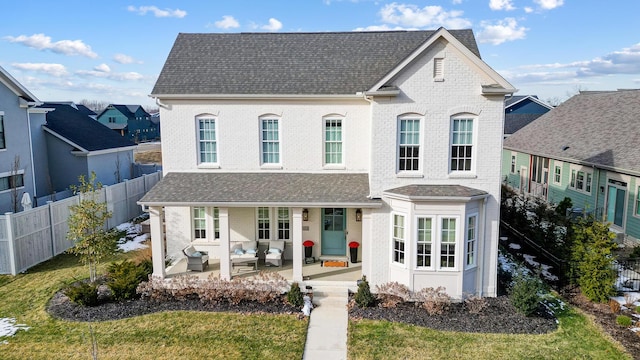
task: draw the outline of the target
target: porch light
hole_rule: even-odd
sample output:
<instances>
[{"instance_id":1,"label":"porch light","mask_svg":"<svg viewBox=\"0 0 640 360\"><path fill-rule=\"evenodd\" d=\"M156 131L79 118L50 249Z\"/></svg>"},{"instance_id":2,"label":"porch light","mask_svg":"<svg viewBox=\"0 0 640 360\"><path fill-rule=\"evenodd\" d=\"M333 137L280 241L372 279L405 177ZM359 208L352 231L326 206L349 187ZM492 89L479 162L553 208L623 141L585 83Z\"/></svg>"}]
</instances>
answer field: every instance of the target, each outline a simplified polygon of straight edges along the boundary
<instances>
[{"instance_id":1,"label":"porch light","mask_svg":"<svg viewBox=\"0 0 640 360\"><path fill-rule=\"evenodd\" d=\"M307 208L303 209L302 213L302 217L303 221L308 221L308 217L309 213Z\"/></svg>"},{"instance_id":2,"label":"porch light","mask_svg":"<svg viewBox=\"0 0 640 360\"><path fill-rule=\"evenodd\" d=\"M356 208L355 217L356 221L359 222L362 220L362 212L360 208L358 208L357 210Z\"/></svg>"}]
</instances>

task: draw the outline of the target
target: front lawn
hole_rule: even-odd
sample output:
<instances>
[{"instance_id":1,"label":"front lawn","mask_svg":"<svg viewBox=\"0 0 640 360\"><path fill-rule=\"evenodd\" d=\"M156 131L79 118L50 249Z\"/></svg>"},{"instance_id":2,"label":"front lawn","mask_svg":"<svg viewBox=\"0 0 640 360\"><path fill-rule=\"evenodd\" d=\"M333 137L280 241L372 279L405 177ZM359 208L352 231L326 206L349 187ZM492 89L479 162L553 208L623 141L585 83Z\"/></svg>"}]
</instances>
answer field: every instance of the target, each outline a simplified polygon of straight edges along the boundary
<instances>
[{"instance_id":1,"label":"front lawn","mask_svg":"<svg viewBox=\"0 0 640 360\"><path fill-rule=\"evenodd\" d=\"M416 326L385 321L367 320L350 321L348 343L349 359L519 359L631 359L629 355L624 353L620 346L612 342L582 314L572 309L558 314L559 329L553 333L539 335L484 334L438 331Z\"/></svg>"},{"instance_id":2,"label":"front lawn","mask_svg":"<svg viewBox=\"0 0 640 360\"><path fill-rule=\"evenodd\" d=\"M92 333L96 343L98 359L194 359L198 358L251 359L256 358L301 359L306 336L307 321L298 320L296 315L249 315L243 314L181 311L157 313L123 320L100 322L71 322L52 318L45 310L47 302L62 287L62 283L88 276L88 268L79 264L75 256L61 255L16 277L0 276L0 318L16 318L16 323L28 326L29 330L20 330L12 337L0 337L0 359L92 359ZM123 253L116 258L121 259L129 256Z\"/></svg>"}]
</instances>

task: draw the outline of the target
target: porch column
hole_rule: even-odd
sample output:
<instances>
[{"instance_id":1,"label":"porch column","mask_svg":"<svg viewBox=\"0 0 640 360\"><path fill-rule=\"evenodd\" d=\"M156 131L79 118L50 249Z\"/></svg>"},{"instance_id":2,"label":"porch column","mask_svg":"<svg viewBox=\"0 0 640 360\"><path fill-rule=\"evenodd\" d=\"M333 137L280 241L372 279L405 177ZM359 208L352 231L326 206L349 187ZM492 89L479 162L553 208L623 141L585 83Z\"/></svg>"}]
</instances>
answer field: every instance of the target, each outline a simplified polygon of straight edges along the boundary
<instances>
[{"instance_id":1,"label":"porch column","mask_svg":"<svg viewBox=\"0 0 640 360\"><path fill-rule=\"evenodd\" d=\"M220 278L223 280L231 280L230 247L230 236L229 219L228 208L219 208L219 220L220 242Z\"/></svg>"},{"instance_id":2,"label":"porch column","mask_svg":"<svg viewBox=\"0 0 640 360\"><path fill-rule=\"evenodd\" d=\"M149 208L150 222L150 231L152 252L153 276L164 279L166 274L165 267L165 258L166 256L164 242L165 235L163 225L163 208L160 206L153 206Z\"/></svg>"},{"instance_id":3,"label":"porch column","mask_svg":"<svg viewBox=\"0 0 640 360\"><path fill-rule=\"evenodd\" d=\"M292 221L293 255L293 281L298 282L303 282L303 275L302 268L303 264L302 227L302 208L293 208Z\"/></svg>"},{"instance_id":4,"label":"porch column","mask_svg":"<svg viewBox=\"0 0 640 360\"><path fill-rule=\"evenodd\" d=\"M372 210L367 208L362 208L362 220L361 224L362 230L361 236L362 236L361 242L362 268L361 266L362 275L367 277L368 280L371 281L371 268L373 265L373 256L372 254L374 250L372 239L371 225L372 219Z\"/></svg>"}]
</instances>

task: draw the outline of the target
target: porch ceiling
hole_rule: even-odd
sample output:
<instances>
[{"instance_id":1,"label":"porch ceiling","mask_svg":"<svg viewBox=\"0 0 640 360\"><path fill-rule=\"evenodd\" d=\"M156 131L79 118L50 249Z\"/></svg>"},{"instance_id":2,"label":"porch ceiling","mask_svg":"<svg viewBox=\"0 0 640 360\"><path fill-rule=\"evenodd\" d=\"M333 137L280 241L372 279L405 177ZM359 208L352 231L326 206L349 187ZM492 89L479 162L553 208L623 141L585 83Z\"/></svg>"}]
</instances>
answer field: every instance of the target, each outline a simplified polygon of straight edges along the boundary
<instances>
[{"instance_id":1,"label":"porch ceiling","mask_svg":"<svg viewBox=\"0 0 640 360\"><path fill-rule=\"evenodd\" d=\"M219 173L169 173L140 200L139 204L149 206L218 206L235 207L276 205L283 206L316 207L352 207L375 208L381 206L382 201L369 199L369 182L367 174L324 174L302 173Z\"/></svg>"}]
</instances>

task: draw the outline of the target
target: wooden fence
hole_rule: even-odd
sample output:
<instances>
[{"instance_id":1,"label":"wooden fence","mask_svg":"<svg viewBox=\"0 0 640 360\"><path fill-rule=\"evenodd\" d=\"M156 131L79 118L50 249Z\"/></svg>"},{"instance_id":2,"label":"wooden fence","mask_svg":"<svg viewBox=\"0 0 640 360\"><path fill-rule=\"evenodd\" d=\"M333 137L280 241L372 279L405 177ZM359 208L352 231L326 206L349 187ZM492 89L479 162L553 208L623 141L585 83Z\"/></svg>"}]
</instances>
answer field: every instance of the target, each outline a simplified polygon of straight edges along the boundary
<instances>
[{"instance_id":1,"label":"wooden fence","mask_svg":"<svg viewBox=\"0 0 640 360\"><path fill-rule=\"evenodd\" d=\"M54 202L47 202L47 205L38 207L18 213L8 213L0 216L0 274L10 274L15 275L26 270L63 252L73 246L73 242L67 239L68 226L67 221L70 214L70 206L78 204L81 200L81 196L78 195ZM108 230L141 214L143 209L136 202L161 179L162 174L158 172L109 186L105 186L98 194L98 199L107 203L107 208L114 213L106 225Z\"/></svg>"}]
</instances>

